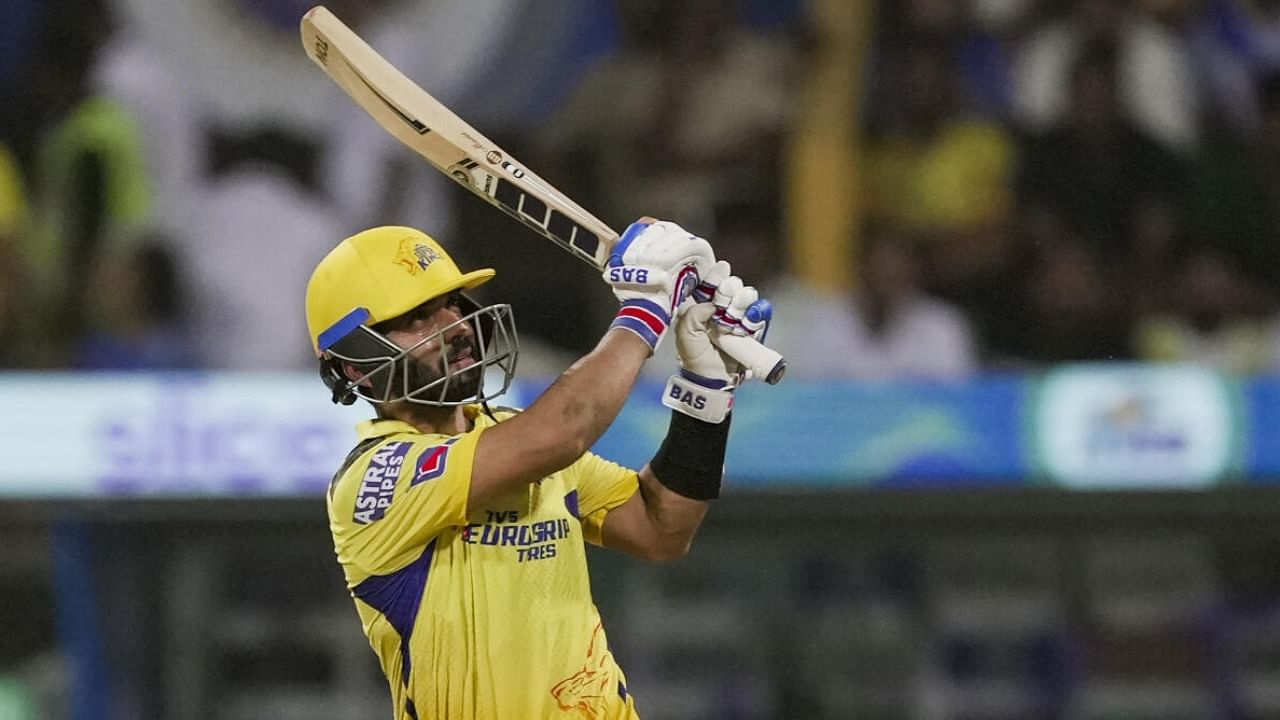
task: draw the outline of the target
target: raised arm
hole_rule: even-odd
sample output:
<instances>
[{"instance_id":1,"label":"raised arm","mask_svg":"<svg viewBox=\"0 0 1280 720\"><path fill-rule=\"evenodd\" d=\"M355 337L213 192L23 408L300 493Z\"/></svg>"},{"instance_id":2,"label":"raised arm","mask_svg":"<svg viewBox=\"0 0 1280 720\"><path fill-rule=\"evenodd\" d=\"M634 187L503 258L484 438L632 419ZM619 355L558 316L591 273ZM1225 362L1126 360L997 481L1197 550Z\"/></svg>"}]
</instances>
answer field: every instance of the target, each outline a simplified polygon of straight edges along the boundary
<instances>
[{"instance_id":1,"label":"raised arm","mask_svg":"<svg viewBox=\"0 0 1280 720\"><path fill-rule=\"evenodd\" d=\"M589 449L615 419L630 392L641 367L664 334L676 309L714 262L709 244L674 224L645 219L629 227L616 246L603 276L623 305L607 333L594 350L577 362L523 413L483 432L477 447L468 506L473 508L500 494L541 479L569 465Z\"/></svg>"},{"instance_id":2,"label":"raised arm","mask_svg":"<svg viewBox=\"0 0 1280 720\"><path fill-rule=\"evenodd\" d=\"M751 336L762 341L772 314L768 301L760 301L754 288L744 286L739 278L730 276L728 263L717 263L695 293L696 303L687 303L680 313L675 332L681 368L668 382L662 402L673 410L669 429L660 449L639 475L639 492L606 516L601 532L604 545L650 561L670 560L685 555L706 512L709 500L719 496L735 388L747 378L745 369L713 344L712 335L723 332Z\"/></svg>"}]
</instances>

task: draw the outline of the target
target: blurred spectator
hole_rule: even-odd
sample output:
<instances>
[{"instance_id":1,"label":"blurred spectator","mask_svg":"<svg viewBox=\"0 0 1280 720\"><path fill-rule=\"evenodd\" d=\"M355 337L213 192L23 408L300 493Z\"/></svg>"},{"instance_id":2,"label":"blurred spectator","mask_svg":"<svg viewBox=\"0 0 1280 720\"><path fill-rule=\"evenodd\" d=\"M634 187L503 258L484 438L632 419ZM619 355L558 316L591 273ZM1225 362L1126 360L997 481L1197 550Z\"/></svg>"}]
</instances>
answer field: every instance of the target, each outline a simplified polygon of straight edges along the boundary
<instances>
[{"instance_id":1,"label":"blurred spectator","mask_svg":"<svg viewBox=\"0 0 1280 720\"><path fill-rule=\"evenodd\" d=\"M910 51L912 46L927 43L939 46L947 57L946 65L954 67L969 108L980 115L992 118L1005 118L1011 110L1010 83L1011 66L1008 49L997 32L1013 23L1006 15L978 16L970 0L890 0L879 3L880 26L877 41L878 71L872 79L872 111L893 104L893 89L889 84L875 88L875 81L886 79L899 56ZM1018 12L1017 7L1003 12Z\"/></svg>"},{"instance_id":2,"label":"blurred spectator","mask_svg":"<svg viewBox=\"0 0 1280 720\"><path fill-rule=\"evenodd\" d=\"M21 318L18 305L25 293L25 266L19 251L26 213L26 200L18 168L11 154L0 143L0 368L12 367L19 364L21 345L19 322Z\"/></svg>"},{"instance_id":3,"label":"blurred spectator","mask_svg":"<svg viewBox=\"0 0 1280 720\"><path fill-rule=\"evenodd\" d=\"M753 29L742 23L736 0L625 0L617 4L621 43L615 53L594 66L536 139L536 166L574 199L619 228L642 214L670 219L699 234L710 235L717 206L742 195L774 202L781 192L781 153L796 90L797 51L787 26ZM564 318L552 295L529 299L523 303L541 318ZM579 334L576 330L549 327L531 326L531 331L560 343ZM603 313L608 305L589 303L594 312ZM504 291L504 297L520 299L521 295ZM588 297L593 287L575 297ZM608 322L603 314L594 320Z\"/></svg>"},{"instance_id":4,"label":"blurred spectator","mask_svg":"<svg viewBox=\"0 0 1280 720\"><path fill-rule=\"evenodd\" d=\"M185 287L191 288L192 331L199 358L216 369L281 370L311 367L314 361L304 327L298 320L298 298L304 296L309 269L347 233L317 191L316 147L284 129L269 127L262 129L241 129L209 144L207 192L184 231L174 236Z\"/></svg>"},{"instance_id":5,"label":"blurred spectator","mask_svg":"<svg viewBox=\"0 0 1280 720\"><path fill-rule=\"evenodd\" d=\"M1264 294L1273 306L1280 301L1280 71L1261 77L1256 87L1259 123L1255 132L1243 135L1233 131L1229 126L1209 138L1205 150L1195 163L1188 203L1187 236L1199 246L1210 246L1219 250Z\"/></svg>"},{"instance_id":6,"label":"blurred spectator","mask_svg":"<svg viewBox=\"0 0 1280 720\"><path fill-rule=\"evenodd\" d=\"M793 103L797 57L793 39L784 32L753 31L740 23L733 0L667 0L657 3L630 1L619 4L624 41L617 53L594 69L548 128L542 140L545 155L564 163L586 158L593 167L592 177L575 181L600 193L597 202L585 201L608 218L631 218L641 212L675 220L695 230L711 226L709 210L720 200L745 190L777 196L781 147Z\"/></svg>"},{"instance_id":7,"label":"blurred spectator","mask_svg":"<svg viewBox=\"0 0 1280 720\"><path fill-rule=\"evenodd\" d=\"M1018 183L1023 229L1033 247L1068 238L1087 245L1099 261L1108 264L1125 263L1133 302L1145 305L1159 301L1159 283L1178 228L1174 207L1183 189L1183 170L1177 159L1129 123L1117 98L1116 47L1102 40L1084 49L1072 70L1069 85L1070 110L1057 127L1027 139L1023 150Z\"/></svg>"},{"instance_id":8,"label":"blurred spectator","mask_svg":"<svg viewBox=\"0 0 1280 720\"><path fill-rule=\"evenodd\" d=\"M1036 32L1026 43L1017 57L1014 79L1014 104L1018 118L1032 133L1052 128L1071 112L1070 78L1080 56L1090 46L1101 41L1116 46L1116 80L1119 102L1142 130L1169 147L1188 153L1195 149L1199 133L1199 101L1190 53L1184 42L1144 5L1157 7L1179 3L1135 3L1128 0L1083 0L1059 3L1065 15Z\"/></svg>"},{"instance_id":9,"label":"blurred spectator","mask_svg":"<svg viewBox=\"0 0 1280 720\"><path fill-rule=\"evenodd\" d=\"M1206 99L1214 113L1236 131L1251 132L1258 127L1260 110L1255 92L1257 78L1280 72L1280 3L1275 0L1201 0L1202 7L1192 24L1189 41Z\"/></svg>"},{"instance_id":10,"label":"blurred spectator","mask_svg":"<svg viewBox=\"0 0 1280 720\"><path fill-rule=\"evenodd\" d=\"M1108 273L1115 268L1104 261L1098 250L1086 244L1065 240L1046 244L1037 248L1026 282L1026 306L1022 308L1018 346L1012 351L1016 357L1038 363L1051 363L1106 360L1123 360L1130 357L1128 310L1116 289L1118 276Z\"/></svg>"},{"instance_id":11,"label":"blurred spectator","mask_svg":"<svg viewBox=\"0 0 1280 720\"><path fill-rule=\"evenodd\" d=\"M110 265L109 255L128 252L128 244L147 224L151 204L139 133L133 119L118 105L93 93L88 82L100 46L114 29L113 17L104 0L66 0L46 6L45 20L34 60L41 71L30 77L30 108L45 130L40 137L35 160L32 225L26 237L26 254L32 271L33 295L47 310L42 327L50 333L36 350L41 364L61 364L84 325L84 289L88 283L71 280L89 270Z\"/></svg>"},{"instance_id":12,"label":"blurred spectator","mask_svg":"<svg viewBox=\"0 0 1280 720\"><path fill-rule=\"evenodd\" d=\"M891 94L898 99L880 124L873 128L869 151L869 211L873 218L905 231L950 235L968 232L1001 222L1010 206L1008 183L1012 165L1013 144L1005 131L996 124L968 116L963 109L963 97L945 47L924 41L905 49L895 66L887 71L894 77Z\"/></svg>"},{"instance_id":13,"label":"blurred spectator","mask_svg":"<svg viewBox=\"0 0 1280 720\"><path fill-rule=\"evenodd\" d=\"M1042 4L1042 0L968 0L970 7L969 11L975 24L989 33L1001 37L1016 37L1028 29L1030 25L1036 18L1037 12Z\"/></svg>"},{"instance_id":14,"label":"blurred spectator","mask_svg":"<svg viewBox=\"0 0 1280 720\"><path fill-rule=\"evenodd\" d=\"M161 239L152 239L130 247L128 254L108 255L97 260L102 264L93 274L94 283L85 295L86 331L78 344L73 361L74 368L88 370L136 370L181 369L194 366L194 355L185 327L184 305L177 267L166 242Z\"/></svg>"},{"instance_id":15,"label":"blurred spectator","mask_svg":"<svg viewBox=\"0 0 1280 720\"><path fill-rule=\"evenodd\" d=\"M334 132L333 151L313 163L340 156L360 158L324 180L348 182L361 190L351 201L360 205L353 227L369 212L382 209L377 198L393 195L382 182L395 180L402 186L427 187L416 174L413 178L376 178L363 173L364 166L379 166L391 146L408 167L433 172L375 124L297 50L297 21L305 7L294 0L230 1L185 6L148 0L118 3L123 26L103 48L92 72L94 88L128 110L144 135L143 152L155 205L154 224L177 237L203 202L207 188L207 143L230 135L251 134L261 123L287 127L293 134ZM361 21L370 15L382 16L384 0L337 0L325 4L363 33L369 30ZM364 36L414 78L420 66L402 56L403 41L387 48L383 33L368 33ZM374 138L383 143L375 148L353 140L354 136ZM205 43L210 27L217 27L219 43ZM401 21L402 32L408 32L399 12L378 27ZM334 190L334 203L345 209L348 198ZM276 25L285 16L293 16L287 25ZM425 44L433 44L430 36L417 38Z\"/></svg>"},{"instance_id":16,"label":"blurred spectator","mask_svg":"<svg viewBox=\"0 0 1280 720\"><path fill-rule=\"evenodd\" d=\"M864 234L858 269L861 284L854 293L800 309L801 315L786 319L793 332L801 326L806 344L788 356L790 374L806 379L955 379L976 371L976 349L966 320L959 310L924 293L920 286L922 264L918 248L889 231L874 228Z\"/></svg>"},{"instance_id":17,"label":"blurred spectator","mask_svg":"<svg viewBox=\"0 0 1280 720\"><path fill-rule=\"evenodd\" d=\"M936 43L920 42L903 49L893 70L892 95L898 99L879 127L873 127L868 149L867 167L868 217L900 233L928 241L925 250L942 285L962 285L989 272L1004 254L1005 223L1012 204L1010 188L1014 164L1014 142L999 125L969 116L963 110L960 89L946 49Z\"/></svg>"},{"instance_id":18,"label":"blurred spectator","mask_svg":"<svg viewBox=\"0 0 1280 720\"><path fill-rule=\"evenodd\" d=\"M0 96L4 96L5 92L23 67L25 56L29 50L36 33L38 11L41 3L36 0L0 0L0 17L4 17L4 22L0 24Z\"/></svg>"},{"instance_id":19,"label":"blurred spectator","mask_svg":"<svg viewBox=\"0 0 1280 720\"><path fill-rule=\"evenodd\" d=\"M952 65L953 49L938 40L924 38L904 45L896 55L896 65L886 69L893 79L880 125L872 127L868 147L866 179L869 218L893 229L900 237L923 241L924 287L968 312L981 336L990 341L997 329L1007 324L998 316L1010 306L1005 279L1014 258L1008 231L1015 163L1015 142L1001 126L966 112L960 79Z\"/></svg>"},{"instance_id":20,"label":"blurred spectator","mask_svg":"<svg viewBox=\"0 0 1280 720\"><path fill-rule=\"evenodd\" d=\"M1157 362L1189 362L1237 374L1264 373L1273 367L1273 341L1270 324L1257 316L1249 283L1234 262L1222 252L1208 249L1189 252L1182 262L1175 277L1173 301L1168 310L1142 318L1138 323L1136 346L1139 359Z\"/></svg>"},{"instance_id":21,"label":"blurred spectator","mask_svg":"<svg viewBox=\"0 0 1280 720\"><path fill-rule=\"evenodd\" d=\"M763 296L772 300L788 292L788 288L802 283L790 273L786 263L786 240L782 217L783 209L778 197L766 195L744 195L717 203L713 209L713 221L709 235L714 241L717 258L728 261L737 275L758 288Z\"/></svg>"},{"instance_id":22,"label":"blurred spectator","mask_svg":"<svg viewBox=\"0 0 1280 720\"><path fill-rule=\"evenodd\" d=\"M173 57L139 40L137 28L124 27L102 50L94 72L94 84L104 96L123 107L136 122L143 139L142 151L153 202L152 219L156 227L174 230L183 226L202 197L201 161L205 125L210 121L206 107L198 96L194 79L186 76Z\"/></svg>"},{"instance_id":23,"label":"blurred spectator","mask_svg":"<svg viewBox=\"0 0 1280 720\"><path fill-rule=\"evenodd\" d=\"M26 219L27 205L22 177L15 159L4 144L0 143L0 237L11 243L23 228Z\"/></svg>"}]
</instances>

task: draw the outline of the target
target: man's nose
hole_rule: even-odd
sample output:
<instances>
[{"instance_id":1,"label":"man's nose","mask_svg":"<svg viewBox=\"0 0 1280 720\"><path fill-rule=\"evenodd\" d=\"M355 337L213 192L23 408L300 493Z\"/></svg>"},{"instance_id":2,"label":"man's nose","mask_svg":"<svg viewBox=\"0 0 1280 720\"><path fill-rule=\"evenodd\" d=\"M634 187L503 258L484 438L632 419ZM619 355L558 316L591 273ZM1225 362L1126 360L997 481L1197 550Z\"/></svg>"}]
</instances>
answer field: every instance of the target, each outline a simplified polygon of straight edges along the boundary
<instances>
[{"instance_id":1,"label":"man's nose","mask_svg":"<svg viewBox=\"0 0 1280 720\"><path fill-rule=\"evenodd\" d=\"M461 321L464 315L460 309L455 306L446 306L443 310L445 315L443 324L447 326L445 333L445 339L450 340L455 339L461 335L473 335L473 330L469 321Z\"/></svg>"}]
</instances>

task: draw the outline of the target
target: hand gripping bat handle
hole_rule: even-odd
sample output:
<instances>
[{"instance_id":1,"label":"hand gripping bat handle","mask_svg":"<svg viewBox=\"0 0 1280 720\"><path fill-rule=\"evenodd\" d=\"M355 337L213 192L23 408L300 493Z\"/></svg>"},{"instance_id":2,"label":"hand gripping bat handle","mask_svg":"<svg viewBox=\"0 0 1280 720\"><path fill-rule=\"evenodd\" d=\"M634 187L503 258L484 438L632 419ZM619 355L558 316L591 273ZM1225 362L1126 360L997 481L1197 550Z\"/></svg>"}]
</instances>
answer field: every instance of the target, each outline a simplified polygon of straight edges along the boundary
<instances>
[{"instance_id":1,"label":"hand gripping bat handle","mask_svg":"<svg viewBox=\"0 0 1280 720\"><path fill-rule=\"evenodd\" d=\"M749 369L753 377L762 379L769 384L774 385L782 379L787 367L786 360L777 352L767 347L750 337L731 335L719 335L715 341L719 348Z\"/></svg>"}]
</instances>

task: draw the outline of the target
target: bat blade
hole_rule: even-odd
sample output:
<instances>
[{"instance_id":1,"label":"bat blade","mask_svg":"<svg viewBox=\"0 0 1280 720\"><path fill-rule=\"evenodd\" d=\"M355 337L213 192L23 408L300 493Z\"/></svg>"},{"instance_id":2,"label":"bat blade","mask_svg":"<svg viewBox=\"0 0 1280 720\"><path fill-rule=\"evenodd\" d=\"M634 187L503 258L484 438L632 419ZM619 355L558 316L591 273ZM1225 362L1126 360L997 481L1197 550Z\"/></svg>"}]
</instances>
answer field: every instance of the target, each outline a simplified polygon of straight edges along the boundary
<instances>
[{"instance_id":1,"label":"bat blade","mask_svg":"<svg viewBox=\"0 0 1280 720\"><path fill-rule=\"evenodd\" d=\"M602 269L619 234L498 147L402 73L322 5L308 11L301 21L301 40L307 53L341 89L384 129L458 183L597 270ZM720 348L750 369L753 375L773 384L780 380L787 364L780 354L748 338L726 336Z\"/></svg>"},{"instance_id":2,"label":"bat blade","mask_svg":"<svg viewBox=\"0 0 1280 720\"><path fill-rule=\"evenodd\" d=\"M388 132L454 180L593 267L602 267L618 234L509 155L400 72L324 7L315 7L304 16L301 29L303 44L309 56L363 109Z\"/></svg>"}]
</instances>

